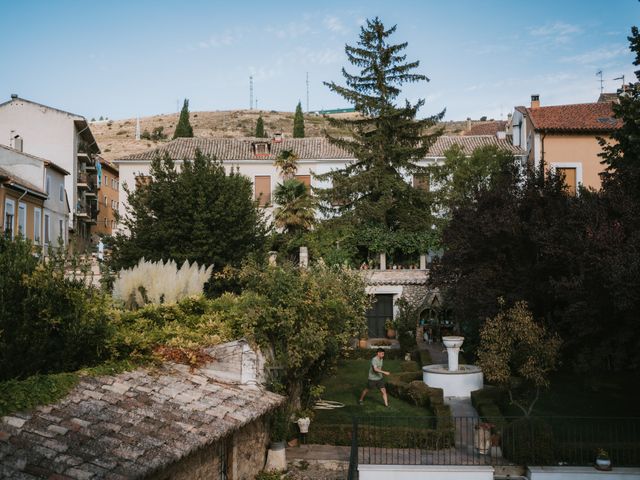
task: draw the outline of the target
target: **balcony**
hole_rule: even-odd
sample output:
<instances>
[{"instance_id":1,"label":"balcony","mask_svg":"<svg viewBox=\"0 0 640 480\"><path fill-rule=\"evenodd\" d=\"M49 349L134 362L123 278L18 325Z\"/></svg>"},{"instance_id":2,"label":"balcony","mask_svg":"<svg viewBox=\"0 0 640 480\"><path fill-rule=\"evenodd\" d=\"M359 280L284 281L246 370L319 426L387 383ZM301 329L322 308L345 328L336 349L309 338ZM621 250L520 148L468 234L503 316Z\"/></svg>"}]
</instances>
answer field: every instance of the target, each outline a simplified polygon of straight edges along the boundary
<instances>
[{"instance_id":1,"label":"balcony","mask_svg":"<svg viewBox=\"0 0 640 480\"><path fill-rule=\"evenodd\" d=\"M84 194L91 192L96 192L96 177L95 173L87 172L79 172L77 179L77 189L82 190L88 191ZM92 194L95 195L95 193Z\"/></svg>"}]
</instances>

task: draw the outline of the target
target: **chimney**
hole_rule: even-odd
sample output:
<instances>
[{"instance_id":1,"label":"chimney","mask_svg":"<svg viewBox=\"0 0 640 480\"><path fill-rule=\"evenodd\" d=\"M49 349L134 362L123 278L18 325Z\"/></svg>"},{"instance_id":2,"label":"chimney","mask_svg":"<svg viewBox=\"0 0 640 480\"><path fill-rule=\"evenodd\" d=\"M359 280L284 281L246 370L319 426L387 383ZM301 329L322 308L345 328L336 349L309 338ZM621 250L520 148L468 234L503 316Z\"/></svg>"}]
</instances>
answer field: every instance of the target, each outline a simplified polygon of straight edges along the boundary
<instances>
[{"instance_id":1,"label":"chimney","mask_svg":"<svg viewBox=\"0 0 640 480\"><path fill-rule=\"evenodd\" d=\"M16 93L12 94L11 93L11 97L12 101L13 99L17 99L18 98L18 94L14 94Z\"/></svg>"},{"instance_id":2,"label":"chimney","mask_svg":"<svg viewBox=\"0 0 640 480\"><path fill-rule=\"evenodd\" d=\"M471 129L472 125L471 119L469 116L466 121L466 130L469 131Z\"/></svg>"},{"instance_id":3,"label":"chimney","mask_svg":"<svg viewBox=\"0 0 640 480\"><path fill-rule=\"evenodd\" d=\"M276 143L281 143L283 140L283 136L282 132L275 132L273 136L273 142Z\"/></svg>"},{"instance_id":4,"label":"chimney","mask_svg":"<svg viewBox=\"0 0 640 480\"><path fill-rule=\"evenodd\" d=\"M534 94L532 95L531 96L531 108L538 108L540 107L540 103L539 94Z\"/></svg>"}]
</instances>

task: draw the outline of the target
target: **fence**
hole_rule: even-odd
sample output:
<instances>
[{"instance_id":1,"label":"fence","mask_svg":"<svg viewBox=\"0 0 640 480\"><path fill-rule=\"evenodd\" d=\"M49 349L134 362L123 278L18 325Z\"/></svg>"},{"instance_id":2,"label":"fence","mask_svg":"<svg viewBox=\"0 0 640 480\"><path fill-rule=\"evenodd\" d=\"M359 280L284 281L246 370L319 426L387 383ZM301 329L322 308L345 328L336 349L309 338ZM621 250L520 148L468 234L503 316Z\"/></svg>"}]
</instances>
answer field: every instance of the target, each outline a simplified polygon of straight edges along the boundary
<instances>
[{"instance_id":1,"label":"fence","mask_svg":"<svg viewBox=\"0 0 640 480\"><path fill-rule=\"evenodd\" d=\"M358 417L353 419L349 479L357 478L357 464L398 465L530 465L542 466L559 465L584 466L593 465L598 451L606 450L614 466L640 466L640 418L564 417L497 418L455 417L445 419L404 417Z\"/></svg>"}]
</instances>

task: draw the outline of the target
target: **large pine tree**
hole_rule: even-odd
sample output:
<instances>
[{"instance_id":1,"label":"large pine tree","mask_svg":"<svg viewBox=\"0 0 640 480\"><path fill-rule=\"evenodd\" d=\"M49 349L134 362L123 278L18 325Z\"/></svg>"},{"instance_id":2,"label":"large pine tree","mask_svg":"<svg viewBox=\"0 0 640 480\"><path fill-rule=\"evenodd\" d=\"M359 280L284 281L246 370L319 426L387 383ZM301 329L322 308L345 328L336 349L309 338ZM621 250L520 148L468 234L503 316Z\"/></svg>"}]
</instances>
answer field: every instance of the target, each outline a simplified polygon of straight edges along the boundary
<instances>
[{"instance_id":1,"label":"large pine tree","mask_svg":"<svg viewBox=\"0 0 640 480\"><path fill-rule=\"evenodd\" d=\"M396 103L402 84L429 81L425 75L413 73L419 66L419 61L407 62L403 52L408 43L392 44L388 40L396 30L396 26L387 30L377 17L362 26L357 46L345 46L348 61L360 70L359 74L350 74L343 67L342 72L347 86L325 81L328 87L353 105L360 116L355 119L328 118L330 125L350 132L350 138L328 136L329 141L354 155L355 160L344 168L321 176L321 180L331 180L332 187L320 192L321 198L343 218L361 225L371 225L391 231L398 230L420 231L431 226L429 199L428 193L413 187L408 176L426 172L418 163L441 132L441 128L428 133L444 115L444 112L417 121L416 114L425 101Z\"/></svg>"},{"instance_id":2,"label":"large pine tree","mask_svg":"<svg viewBox=\"0 0 640 480\"><path fill-rule=\"evenodd\" d=\"M266 137L266 133L264 127L264 122L261 116L259 116L256 123L255 137L260 138L264 138Z\"/></svg>"},{"instance_id":3,"label":"large pine tree","mask_svg":"<svg viewBox=\"0 0 640 480\"><path fill-rule=\"evenodd\" d=\"M188 107L189 103L188 99L185 99L183 105L176 128L174 133L173 138L174 139L181 137L193 137L193 130L189 120L189 109Z\"/></svg>"},{"instance_id":4,"label":"large pine tree","mask_svg":"<svg viewBox=\"0 0 640 480\"><path fill-rule=\"evenodd\" d=\"M293 131L293 138L304 138L305 136L304 118L301 105L299 101L296 107L294 118Z\"/></svg>"}]
</instances>

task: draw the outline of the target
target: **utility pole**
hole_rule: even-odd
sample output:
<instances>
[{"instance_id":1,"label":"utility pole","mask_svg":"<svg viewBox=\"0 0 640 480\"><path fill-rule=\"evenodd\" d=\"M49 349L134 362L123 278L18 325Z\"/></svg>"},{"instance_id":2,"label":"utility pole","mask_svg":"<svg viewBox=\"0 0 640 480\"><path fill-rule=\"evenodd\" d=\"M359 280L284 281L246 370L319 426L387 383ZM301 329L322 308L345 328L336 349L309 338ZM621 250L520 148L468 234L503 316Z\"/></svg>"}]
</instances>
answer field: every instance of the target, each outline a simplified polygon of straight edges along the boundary
<instances>
[{"instance_id":1,"label":"utility pole","mask_svg":"<svg viewBox=\"0 0 640 480\"><path fill-rule=\"evenodd\" d=\"M140 120L138 115L136 122L135 139L137 141L141 140L140 139Z\"/></svg>"},{"instance_id":2,"label":"utility pole","mask_svg":"<svg viewBox=\"0 0 640 480\"><path fill-rule=\"evenodd\" d=\"M253 95L253 76L251 76L249 77L250 89L250 110L253 110L253 102L254 104Z\"/></svg>"},{"instance_id":3,"label":"utility pole","mask_svg":"<svg viewBox=\"0 0 640 480\"><path fill-rule=\"evenodd\" d=\"M309 74L310 73L306 72L306 109L307 115L309 112Z\"/></svg>"}]
</instances>

